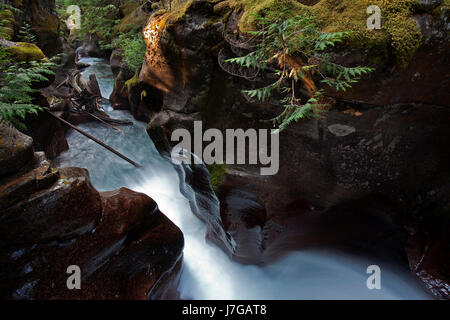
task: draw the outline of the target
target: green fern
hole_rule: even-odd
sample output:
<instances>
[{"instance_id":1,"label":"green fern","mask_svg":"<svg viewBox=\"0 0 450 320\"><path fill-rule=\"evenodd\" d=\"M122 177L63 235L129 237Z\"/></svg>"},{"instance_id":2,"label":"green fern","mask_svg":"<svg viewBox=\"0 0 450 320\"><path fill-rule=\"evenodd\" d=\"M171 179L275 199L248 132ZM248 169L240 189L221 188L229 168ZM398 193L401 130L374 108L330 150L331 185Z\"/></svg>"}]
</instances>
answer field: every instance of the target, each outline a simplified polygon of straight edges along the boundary
<instances>
[{"instance_id":1,"label":"green fern","mask_svg":"<svg viewBox=\"0 0 450 320\"><path fill-rule=\"evenodd\" d=\"M14 13L19 14L23 13L23 11L22 10L17 8L13 6L8 4L0 3L0 10L8 10Z\"/></svg>"},{"instance_id":2,"label":"green fern","mask_svg":"<svg viewBox=\"0 0 450 320\"><path fill-rule=\"evenodd\" d=\"M132 71L138 71L141 67L145 56L146 48L144 40L141 33L140 27L133 29L130 32L122 34L112 42L112 48L120 48L123 52L123 59L124 61Z\"/></svg>"},{"instance_id":3,"label":"green fern","mask_svg":"<svg viewBox=\"0 0 450 320\"><path fill-rule=\"evenodd\" d=\"M318 30L313 17L305 13L291 18L289 9L265 16L255 15L256 22L259 26L258 30L247 32L255 39L259 39L258 43L248 55L230 59L225 62L237 64L248 69L259 70L276 77L276 81L267 86L251 90L242 90L248 96L262 102L266 101L276 93L281 94L280 102L284 109L282 113L273 120L280 125L278 131L286 129L292 122L296 122L302 119L312 117L320 117L328 105L321 103L323 91L317 89L313 79L313 75L320 77L320 82L338 90L346 91L364 75L374 70L372 68L359 66L355 67L347 67L333 63L333 57L325 51L343 41L349 32L326 33ZM296 86L299 81L308 86L309 100L302 103L295 91Z\"/></svg>"},{"instance_id":4,"label":"green fern","mask_svg":"<svg viewBox=\"0 0 450 320\"><path fill-rule=\"evenodd\" d=\"M28 22L25 21L23 25L20 29L18 33L18 38L23 42L37 44L37 39L31 26Z\"/></svg>"},{"instance_id":5,"label":"green fern","mask_svg":"<svg viewBox=\"0 0 450 320\"><path fill-rule=\"evenodd\" d=\"M38 91L32 88L33 83L43 81L48 81L47 77L54 74L53 69L56 65L56 60L60 58L58 56L50 60L46 59L24 63L18 63L12 60L8 52L4 49L0 49L0 120L9 122L19 129L25 129L26 127L23 122L28 114L36 114L44 109L41 106L34 104L32 94Z\"/></svg>"}]
</instances>

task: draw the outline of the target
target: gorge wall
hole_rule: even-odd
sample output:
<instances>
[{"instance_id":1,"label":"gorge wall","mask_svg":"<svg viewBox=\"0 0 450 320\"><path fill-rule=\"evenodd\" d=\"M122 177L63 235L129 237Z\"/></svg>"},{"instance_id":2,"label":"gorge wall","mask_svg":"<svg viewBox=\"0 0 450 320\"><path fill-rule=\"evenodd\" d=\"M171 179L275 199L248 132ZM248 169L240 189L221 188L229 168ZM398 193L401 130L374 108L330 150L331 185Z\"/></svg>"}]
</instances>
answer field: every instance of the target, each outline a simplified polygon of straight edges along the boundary
<instances>
[{"instance_id":1,"label":"gorge wall","mask_svg":"<svg viewBox=\"0 0 450 320\"><path fill-rule=\"evenodd\" d=\"M221 206L215 217L210 218L211 231L209 236L233 257L241 262L266 263L290 249L318 247L335 247L353 252L395 259L409 267L436 297L449 298L448 249L449 204L448 189L450 179L448 142L449 60L448 51L449 7L439 2L417 6L407 19L414 22L414 28L422 37L420 45L411 55L406 66L398 64L391 39L382 44L385 59L378 59L377 53L355 43L337 48L334 53L339 61L347 65L371 65L377 70L344 94L328 93L337 103L323 120L305 120L282 132L280 138L280 171L276 176L262 177L255 166L228 165L226 177L216 185ZM134 75L133 90L120 97L120 108L128 106L139 119L149 120L148 131L162 153L169 153L171 131L180 128L193 129L193 121L202 120L204 129L217 128L223 132L228 128L273 128L267 120L276 116L279 108L274 101L262 104L247 98L240 90L255 87L259 84L235 77L224 71L223 59L248 53L240 44L246 39L241 30L247 7L235 6L236 1L188 1L170 13L154 12L145 25L143 32L148 49L138 79ZM125 74L114 54L112 61L117 67L118 83L133 75ZM318 10L332 2L323 0L307 4ZM338 11L345 15L350 9L346 1L340 1ZM119 101L114 93L110 99ZM223 227L226 233L216 231Z\"/></svg>"}]
</instances>

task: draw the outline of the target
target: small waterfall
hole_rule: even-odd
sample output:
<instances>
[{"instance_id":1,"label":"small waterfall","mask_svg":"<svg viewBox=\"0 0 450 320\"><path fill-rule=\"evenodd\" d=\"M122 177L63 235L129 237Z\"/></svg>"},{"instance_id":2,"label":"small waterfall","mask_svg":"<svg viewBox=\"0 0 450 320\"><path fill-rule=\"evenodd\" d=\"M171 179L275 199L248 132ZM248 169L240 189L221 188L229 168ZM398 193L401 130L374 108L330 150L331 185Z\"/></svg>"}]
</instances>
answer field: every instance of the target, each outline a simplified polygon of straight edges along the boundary
<instances>
[{"instance_id":1,"label":"small waterfall","mask_svg":"<svg viewBox=\"0 0 450 320\"><path fill-rule=\"evenodd\" d=\"M134 126L122 127L123 133L112 130L97 122L92 122L81 125L83 129L144 166L141 170L136 168L74 131L70 131L67 136L70 149L56 159L55 164L62 167L74 166L88 168L93 184L98 190L103 191L125 187L147 194L157 202L161 211L173 221L184 233L185 243L183 269L179 287L181 299L425 299L429 297L414 283L412 278L406 270L398 271L394 266L380 265L382 271L381 290L369 290L365 285L369 276L366 272L367 266L378 263L331 252L319 251L292 252L271 264L263 267L248 265L242 265L230 260L221 249L205 240L206 225L192 213L189 201L180 191L180 176L170 161L159 154L146 132L146 124L135 121L129 112L114 110L107 104L103 107L113 118L126 119L134 122ZM108 97L113 88L113 76L108 64L104 60L93 58L86 58L81 61L92 65L82 73L86 79L91 72L96 74L104 97Z\"/></svg>"}]
</instances>

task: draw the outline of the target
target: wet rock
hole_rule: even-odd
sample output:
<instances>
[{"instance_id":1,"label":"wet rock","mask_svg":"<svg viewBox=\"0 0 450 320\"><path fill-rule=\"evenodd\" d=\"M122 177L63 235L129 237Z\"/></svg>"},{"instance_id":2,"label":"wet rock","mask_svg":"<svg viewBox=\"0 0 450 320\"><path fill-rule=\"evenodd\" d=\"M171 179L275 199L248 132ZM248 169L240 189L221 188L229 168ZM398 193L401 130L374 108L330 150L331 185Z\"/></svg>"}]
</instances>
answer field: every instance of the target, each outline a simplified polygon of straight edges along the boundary
<instances>
[{"instance_id":1,"label":"wet rock","mask_svg":"<svg viewBox=\"0 0 450 320\"><path fill-rule=\"evenodd\" d=\"M60 24L56 9L54 0L25 0L17 2L13 2L13 5L22 11L16 14L17 22L18 26L22 26L24 21L30 22L33 30L36 35L39 46L47 56L52 56L60 52L62 48L62 43L60 37Z\"/></svg>"},{"instance_id":2,"label":"wet rock","mask_svg":"<svg viewBox=\"0 0 450 320\"><path fill-rule=\"evenodd\" d=\"M68 150L69 146L65 137L65 133L67 129L62 123L50 115L46 112L40 112L36 115L29 115L26 120L27 128L27 133L33 137L35 151L45 151L46 156L52 159L54 158L64 151ZM41 98L41 105L48 105L46 98Z\"/></svg>"},{"instance_id":3,"label":"wet rock","mask_svg":"<svg viewBox=\"0 0 450 320\"><path fill-rule=\"evenodd\" d=\"M0 177L16 172L31 161L33 157L33 140L29 137L23 134L10 125L5 122L0 122Z\"/></svg>"},{"instance_id":4,"label":"wet rock","mask_svg":"<svg viewBox=\"0 0 450 320\"><path fill-rule=\"evenodd\" d=\"M449 68L445 10L438 14L420 14L426 40L405 69L400 69L389 59L384 59L376 65L376 72L345 92L329 92L337 101L337 106L321 120L308 120L289 127L280 137L280 170L275 176L261 177L254 166L235 166L219 189L220 211L218 215L212 191L198 185L208 176L197 167L187 167L179 172L194 211L209 211L200 214L209 226L208 238L221 246L230 256L248 263L265 263L290 250L317 247L335 248L395 261L406 268L415 254L406 253L410 225L416 223L419 231L433 234L432 246L438 243L438 233L431 225L445 225L448 231L448 222L441 213L447 208L450 153L448 147L450 134L447 123L450 118L448 80ZM227 57L242 56L247 50L226 44L233 42L222 35L238 35L239 12L232 12L224 22L204 3L188 8L185 18L166 28L160 28L153 40L147 42L147 54L139 79L163 93L161 111L152 113L148 131L160 151L167 154L170 150L170 135L176 128L186 128L192 132L192 120L200 117L206 128L216 128L224 132L227 128L258 129L272 129L272 123L268 122L281 112L275 102L257 103L242 96L241 89L259 85L227 74L217 64L218 48L224 48ZM446 265L433 254L428 259L437 263L418 272L411 269L433 293L441 292L450 281L445 273ZM340 48L335 54L342 65L368 65L366 53L354 48ZM147 28L152 31L160 21L149 19ZM357 110L351 114L342 112L349 104ZM224 12L222 8L216 5L216 13ZM202 46L198 47L197 39L202 39Z\"/></svg>"},{"instance_id":5,"label":"wet rock","mask_svg":"<svg viewBox=\"0 0 450 320\"><path fill-rule=\"evenodd\" d=\"M0 194L0 210L7 208L13 204L30 196L34 193L44 188L50 187L58 178L59 172L54 169L49 161L45 158L45 154L41 152L42 153L35 153L33 161L28 170L22 170L17 174L1 179Z\"/></svg>"},{"instance_id":6,"label":"wet rock","mask_svg":"<svg viewBox=\"0 0 450 320\"><path fill-rule=\"evenodd\" d=\"M207 227L207 232L206 237L224 250L228 254L232 257L234 250L234 241L228 233L224 229L220 214L220 204L209 182L209 173L207 169L204 165L185 165L187 164L177 165L173 165L178 174L180 179L180 191L189 201L190 207L193 213L200 219L206 223Z\"/></svg>"},{"instance_id":7,"label":"wet rock","mask_svg":"<svg viewBox=\"0 0 450 320\"><path fill-rule=\"evenodd\" d=\"M76 50L76 60L77 62L80 58L87 57L105 57L107 56L107 52L101 49L98 43L99 39L100 38L96 35L89 35L89 37L82 42L80 48L79 46Z\"/></svg>"},{"instance_id":8,"label":"wet rock","mask_svg":"<svg viewBox=\"0 0 450 320\"><path fill-rule=\"evenodd\" d=\"M422 282L424 287L433 293L437 297L443 299L450 299L450 272L449 274L450 249L449 245L450 241L448 233L448 226L444 224L440 226L431 226L432 229L427 229L415 228L412 235L408 240L406 251L411 269Z\"/></svg>"},{"instance_id":9,"label":"wet rock","mask_svg":"<svg viewBox=\"0 0 450 320\"><path fill-rule=\"evenodd\" d=\"M55 169L42 153L36 153L26 169L5 175L0 181L0 262L2 266L0 273L0 296L4 299L134 299L177 298L176 290L181 272L182 251L184 242L182 233L171 221L160 212L155 202L146 195L123 188L115 191L99 193L91 184L87 170L78 168ZM68 290L66 283L68 277L67 268L74 265L79 266L81 271L81 290ZM2 131L1 139L5 138Z\"/></svg>"},{"instance_id":10,"label":"wet rock","mask_svg":"<svg viewBox=\"0 0 450 320\"><path fill-rule=\"evenodd\" d=\"M263 264L263 253L265 249L263 229L267 219L265 208L259 202L256 196L250 192L241 190L233 185L230 187L225 183L221 185L219 193L221 218L225 229L235 242L235 246L233 252L232 257L236 260L242 263Z\"/></svg>"},{"instance_id":11,"label":"wet rock","mask_svg":"<svg viewBox=\"0 0 450 320\"><path fill-rule=\"evenodd\" d=\"M27 197L3 210L1 217L0 237L5 245L13 246L39 242L48 242L56 239L64 241L91 231L100 217L101 211L100 197L90 183L87 171L83 169L62 169L60 179L48 188L36 191Z\"/></svg>"},{"instance_id":12,"label":"wet rock","mask_svg":"<svg viewBox=\"0 0 450 320\"><path fill-rule=\"evenodd\" d=\"M133 77L133 73L122 60L123 59L122 54L120 50L114 50L110 58L110 63L111 67L114 77L114 88L109 98L111 105L114 109L129 109L130 105L128 98L127 89L125 85L125 82Z\"/></svg>"}]
</instances>

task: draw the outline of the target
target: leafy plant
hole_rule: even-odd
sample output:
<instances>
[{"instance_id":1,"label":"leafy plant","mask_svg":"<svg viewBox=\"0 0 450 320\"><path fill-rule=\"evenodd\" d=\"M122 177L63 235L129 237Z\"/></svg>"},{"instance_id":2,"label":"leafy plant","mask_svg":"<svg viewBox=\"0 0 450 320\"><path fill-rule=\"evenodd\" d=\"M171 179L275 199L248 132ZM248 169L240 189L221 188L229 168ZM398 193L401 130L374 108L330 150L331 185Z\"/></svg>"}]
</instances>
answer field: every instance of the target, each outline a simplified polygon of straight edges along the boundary
<instances>
[{"instance_id":1,"label":"leafy plant","mask_svg":"<svg viewBox=\"0 0 450 320\"><path fill-rule=\"evenodd\" d=\"M126 62L130 69L134 71L140 70L145 55L146 49L145 42L139 29L136 33L133 30L127 33L123 34L113 41L113 47L122 49L123 53L123 61Z\"/></svg>"},{"instance_id":2,"label":"leafy plant","mask_svg":"<svg viewBox=\"0 0 450 320\"><path fill-rule=\"evenodd\" d=\"M113 4L108 0L80 0L75 2L70 0L57 0L56 5L59 16L65 19L69 16L66 10L69 5L78 5L81 10L81 29L76 31L76 35L81 39L87 38L86 36L95 34L100 37L99 44L102 49L111 49L113 39L117 32L117 26L120 21L120 12L118 7Z\"/></svg>"},{"instance_id":3,"label":"leafy plant","mask_svg":"<svg viewBox=\"0 0 450 320\"><path fill-rule=\"evenodd\" d=\"M44 109L41 106L34 104L32 94L38 91L32 88L33 83L44 81L48 81L47 77L54 74L52 69L56 66L55 62L59 57L52 58L51 60L43 59L39 61L21 62L14 62L8 52L3 47L0 51L0 120L7 121L17 128L22 129L26 128L22 121L29 114L36 114Z\"/></svg>"},{"instance_id":4,"label":"leafy plant","mask_svg":"<svg viewBox=\"0 0 450 320\"><path fill-rule=\"evenodd\" d=\"M28 22L25 21L20 29L18 33L18 38L23 42L37 44L37 39L31 26Z\"/></svg>"},{"instance_id":5,"label":"leafy plant","mask_svg":"<svg viewBox=\"0 0 450 320\"><path fill-rule=\"evenodd\" d=\"M334 63L331 55L325 51L340 42L350 33L344 32L325 33L318 30L314 18L306 13L291 17L288 9L275 13L270 13L265 16L255 15L258 27L257 31L247 31L257 43L248 55L226 60L226 62L235 64L254 71L265 72L269 78L274 77L274 81L265 87L242 91L250 97L262 102L266 101L276 93L281 95L280 101L284 111L272 121L279 124L279 131L283 130L294 121L296 122L303 118L318 117L327 109L328 105L322 91L315 85L314 76L320 77L320 82L335 89L344 91L358 81L362 75L371 72L372 68L360 66L354 67L347 67ZM302 102L296 89L300 80L309 98Z\"/></svg>"},{"instance_id":6,"label":"leafy plant","mask_svg":"<svg viewBox=\"0 0 450 320\"><path fill-rule=\"evenodd\" d=\"M8 10L14 13L23 13L23 11L13 6L8 4L0 3L0 10Z\"/></svg>"}]
</instances>

